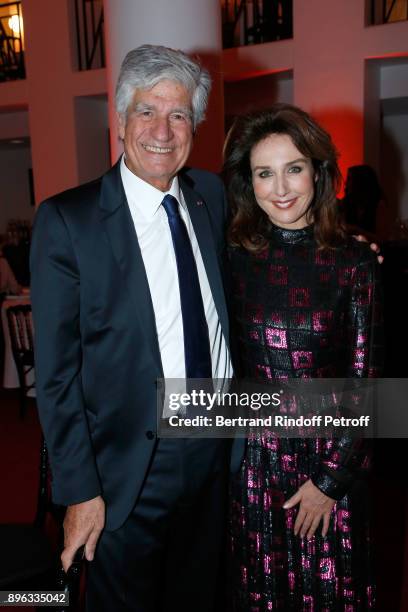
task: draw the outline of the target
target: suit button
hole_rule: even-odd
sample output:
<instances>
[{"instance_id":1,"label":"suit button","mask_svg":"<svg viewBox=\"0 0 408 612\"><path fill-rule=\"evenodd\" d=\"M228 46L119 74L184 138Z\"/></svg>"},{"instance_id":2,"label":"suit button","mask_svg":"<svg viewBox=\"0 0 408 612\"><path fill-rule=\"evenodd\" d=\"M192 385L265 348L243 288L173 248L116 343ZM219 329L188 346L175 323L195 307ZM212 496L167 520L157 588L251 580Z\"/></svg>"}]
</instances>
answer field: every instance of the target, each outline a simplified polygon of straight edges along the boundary
<instances>
[{"instance_id":1,"label":"suit button","mask_svg":"<svg viewBox=\"0 0 408 612\"><path fill-rule=\"evenodd\" d=\"M155 435L153 431L149 430L146 433L146 435L147 439L151 440L155 438Z\"/></svg>"}]
</instances>

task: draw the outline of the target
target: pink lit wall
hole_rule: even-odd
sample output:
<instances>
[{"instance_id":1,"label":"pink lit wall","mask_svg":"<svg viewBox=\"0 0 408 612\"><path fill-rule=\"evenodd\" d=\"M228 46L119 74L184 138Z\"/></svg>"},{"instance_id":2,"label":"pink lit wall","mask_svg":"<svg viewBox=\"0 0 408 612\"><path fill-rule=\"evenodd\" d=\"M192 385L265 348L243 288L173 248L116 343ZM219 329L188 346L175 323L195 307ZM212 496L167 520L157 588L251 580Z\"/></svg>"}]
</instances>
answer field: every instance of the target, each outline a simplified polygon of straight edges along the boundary
<instances>
[{"instance_id":1,"label":"pink lit wall","mask_svg":"<svg viewBox=\"0 0 408 612\"><path fill-rule=\"evenodd\" d=\"M36 201L38 202L55 193L78 184L79 179L77 159L77 149L74 96L102 94L106 91L104 70L98 70L87 73L79 73L74 70L72 40L68 10L69 2L50 0L23 0L23 12L25 37L26 81L0 84L0 104L12 106L25 106L29 112L29 123Z\"/></svg>"},{"instance_id":2,"label":"pink lit wall","mask_svg":"<svg viewBox=\"0 0 408 612\"><path fill-rule=\"evenodd\" d=\"M293 102L314 115L331 134L340 154L340 167L344 174L349 166L362 163L365 159L378 168L380 161L380 139L381 123L380 108L382 63L389 61L397 56L403 57L408 55L408 22L369 27L365 25L365 0L347 0L340 2L324 0L294 0L294 38L290 40L228 50L224 52L224 73L227 81L236 81L257 75L271 74L284 70L293 70ZM406 64L400 67L399 81L407 82L408 57ZM382 78L389 83L391 77L387 75ZM247 79L247 84L250 91L252 80ZM255 99L255 104L259 104L259 94ZM275 101L285 101L278 96ZM397 95L395 88L391 95ZM377 63L373 70L370 65Z\"/></svg>"},{"instance_id":3,"label":"pink lit wall","mask_svg":"<svg viewBox=\"0 0 408 612\"><path fill-rule=\"evenodd\" d=\"M185 0L176 0L185 9L170 35L153 4L137 0L143 19L140 23L129 22L127 48L146 42L163 43L213 55L218 63L213 68L216 81L215 94L211 100L209 122L198 135L194 163L217 170L220 164L220 149L223 137L223 92L221 86L222 78L226 83L225 111L229 115L252 104L259 107L263 101L290 100L316 115L330 131L340 152L342 169L366 159L376 167L380 164L381 96L403 95L395 89L407 83L408 49L408 22L370 27L365 26L365 0L294 0L294 39L221 51L221 32L219 18L210 21L205 16L218 14L216 0L200 7L201 14L194 4ZM70 3L64 0L23 0L27 77L25 81L0 83L0 140L2 135L1 113L28 108L36 198L37 202L54 193L75 185L88 176L92 176L103 164L92 159L87 168L85 156L77 154L86 136L80 128L81 111L78 118L78 107L82 107L82 117L87 103L77 100L84 97L107 96L107 82L105 69L77 72L69 8ZM105 138L106 129L98 119L88 132L99 129L97 140ZM385 64L398 56L403 63L392 72ZM87 158L91 159L92 139L86 141ZM111 11L116 11L117 3L113 0L108 3ZM163 11L170 2L160 0ZM120 27L115 35L119 39L124 28ZM281 75L293 75L284 82ZM4 129L5 138L10 134L10 129Z\"/></svg>"},{"instance_id":4,"label":"pink lit wall","mask_svg":"<svg viewBox=\"0 0 408 612\"><path fill-rule=\"evenodd\" d=\"M38 200L77 183L78 177L76 166L74 111L71 90L72 71L67 11L68 3L51 0L25 0L23 8L26 38L26 62L29 102L30 127L36 196ZM45 19L49 25L45 28Z\"/></svg>"},{"instance_id":5,"label":"pink lit wall","mask_svg":"<svg viewBox=\"0 0 408 612\"><path fill-rule=\"evenodd\" d=\"M308 0L307 3L295 0L294 25L294 99L296 104L306 109L316 117L330 133L340 153L340 167L344 174L348 166L361 163L363 159L364 83L361 37L364 26L364 2L323 2L319 0Z\"/></svg>"}]
</instances>

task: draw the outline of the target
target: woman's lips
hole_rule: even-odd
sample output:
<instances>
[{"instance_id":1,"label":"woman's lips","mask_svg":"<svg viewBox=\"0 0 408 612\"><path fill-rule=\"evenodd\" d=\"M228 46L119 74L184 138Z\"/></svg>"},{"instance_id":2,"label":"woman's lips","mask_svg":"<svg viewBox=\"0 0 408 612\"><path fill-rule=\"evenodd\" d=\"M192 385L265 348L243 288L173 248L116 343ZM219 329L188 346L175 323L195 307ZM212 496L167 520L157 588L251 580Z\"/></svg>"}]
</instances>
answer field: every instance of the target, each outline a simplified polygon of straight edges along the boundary
<instances>
[{"instance_id":1,"label":"woman's lips","mask_svg":"<svg viewBox=\"0 0 408 612\"><path fill-rule=\"evenodd\" d=\"M297 199L297 197L296 197L289 200L282 201L278 200L271 201L276 207L280 209L285 210L291 207L296 203Z\"/></svg>"}]
</instances>

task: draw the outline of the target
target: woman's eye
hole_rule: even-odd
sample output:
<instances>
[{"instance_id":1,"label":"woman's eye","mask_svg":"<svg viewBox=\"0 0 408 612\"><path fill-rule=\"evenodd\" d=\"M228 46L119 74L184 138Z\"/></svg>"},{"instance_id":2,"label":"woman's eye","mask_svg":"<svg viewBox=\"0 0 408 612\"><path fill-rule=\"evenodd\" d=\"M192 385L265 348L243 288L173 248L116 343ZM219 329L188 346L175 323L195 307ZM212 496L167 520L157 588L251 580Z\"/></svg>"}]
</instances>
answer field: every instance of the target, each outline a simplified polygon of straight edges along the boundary
<instances>
[{"instance_id":1,"label":"woman's eye","mask_svg":"<svg viewBox=\"0 0 408 612\"><path fill-rule=\"evenodd\" d=\"M292 173L300 173L302 170L303 169L299 166L292 166L291 168L290 166L289 172Z\"/></svg>"},{"instance_id":2,"label":"woman's eye","mask_svg":"<svg viewBox=\"0 0 408 612\"><path fill-rule=\"evenodd\" d=\"M267 178L271 176L271 172L268 170L264 170L260 172L258 176L261 178Z\"/></svg>"}]
</instances>

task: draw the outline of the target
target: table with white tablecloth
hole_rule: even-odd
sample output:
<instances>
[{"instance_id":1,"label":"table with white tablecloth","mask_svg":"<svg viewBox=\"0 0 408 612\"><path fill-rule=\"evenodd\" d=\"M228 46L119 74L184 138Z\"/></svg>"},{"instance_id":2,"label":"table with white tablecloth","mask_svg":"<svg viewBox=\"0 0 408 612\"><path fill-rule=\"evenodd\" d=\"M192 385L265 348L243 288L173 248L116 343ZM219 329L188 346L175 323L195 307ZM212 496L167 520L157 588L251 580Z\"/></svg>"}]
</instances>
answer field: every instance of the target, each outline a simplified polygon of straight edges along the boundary
<instances>
[{"instance_id":1,"label":"table with white tablecloth","mask_svg":"<svg viewBox=\"0 0 408 612\"><path fill-rule=\"evenodd\" d=\"M20 387L17 370L13 356L7 316L7 309L12 306L30 304L30 296L26 294L24 295L11 295L6 297L2 304L1 311L1 318L4 340L4 361L3 384L3 388L16 388ZM27 376L27 382L28 386L34 382L34 371L32 370ZM35 391L33 388L29 393L30 396L35 396Z\"/></svg>"}]
</instances>

